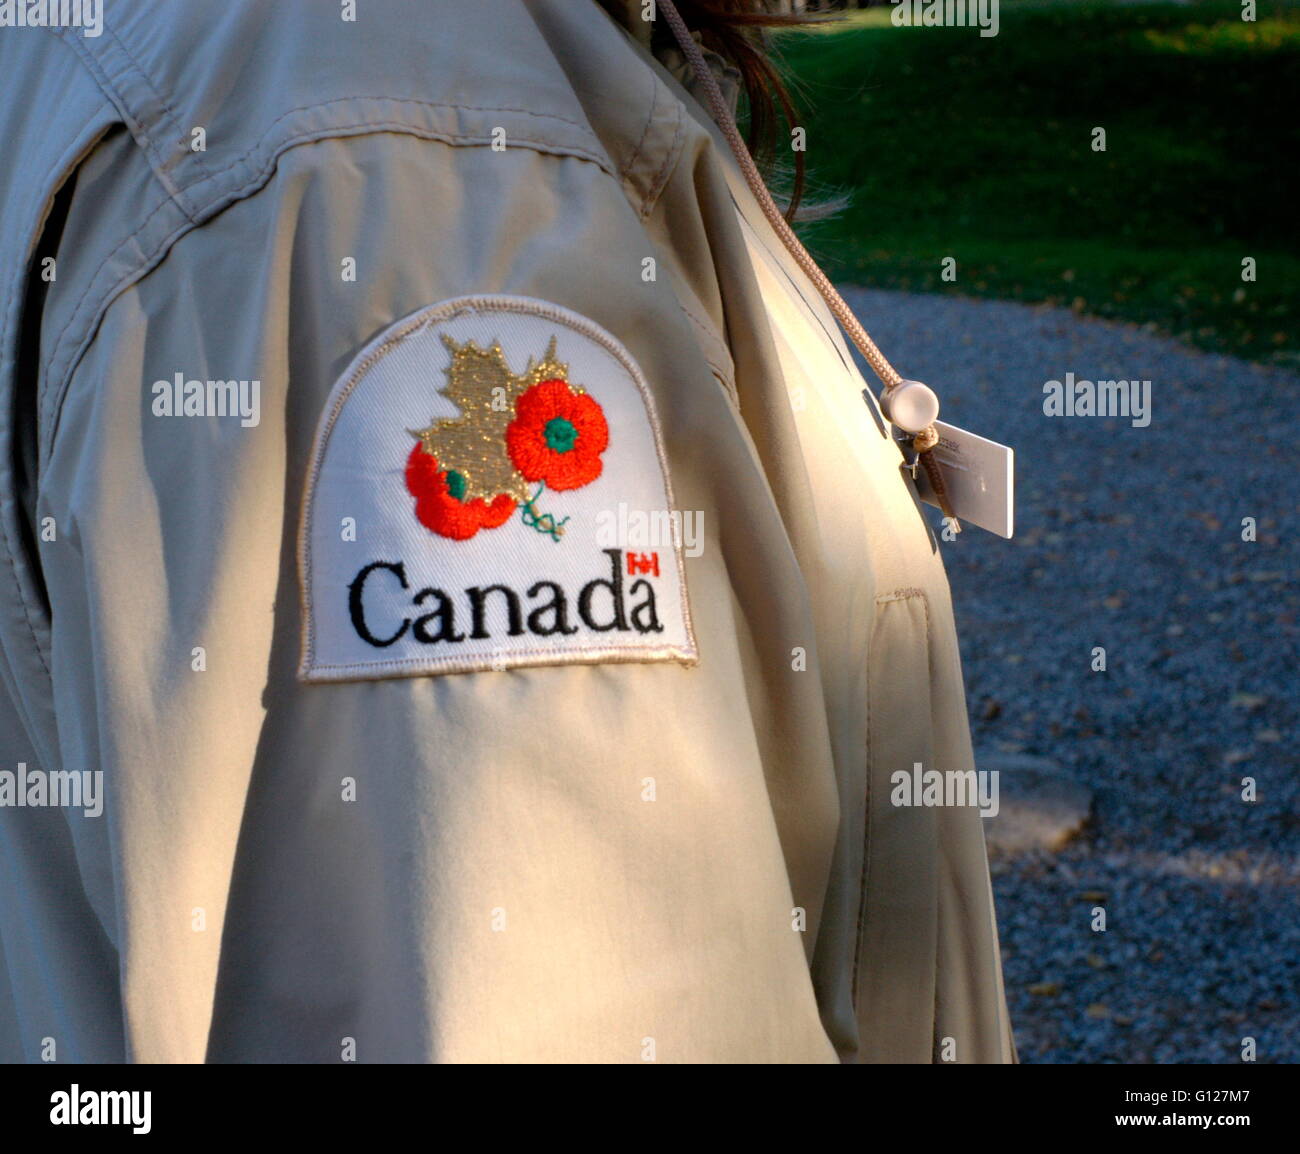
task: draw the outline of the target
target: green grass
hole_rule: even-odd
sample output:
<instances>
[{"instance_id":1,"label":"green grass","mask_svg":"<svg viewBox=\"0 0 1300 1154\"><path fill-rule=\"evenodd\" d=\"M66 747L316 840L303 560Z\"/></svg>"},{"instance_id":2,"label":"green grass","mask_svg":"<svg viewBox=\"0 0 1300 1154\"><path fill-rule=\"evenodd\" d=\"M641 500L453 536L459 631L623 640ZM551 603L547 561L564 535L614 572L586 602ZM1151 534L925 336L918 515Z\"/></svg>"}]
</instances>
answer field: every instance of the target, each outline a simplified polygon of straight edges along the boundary
<instances>
[{"instance_id":1,"label":"green grass","mask_svg":"<svg viewBox=\"0 0 1300 1154\"><path fill-rule=\"evenodd\" d=\"M802 226L801 235L840 282L1059 303L1088 313L1146 323L1205 347L1265 360L1300 364L1297 288L1300 282L1300 213L1295 178L1300 139L1300 10L1264 0L1252 25L1234 3L1157 4L1019 3L1003 0L999 36L982 39L975 29L893 28L886 5L819 31L782 34L779 47L798 89L814 196L847 192L851 205L829 221ZM940 280L944 257L957 260L956 282ZM1241 281L1244 257L1257 261L1256 283ZM1092 129L1106 128L1106 152L1092 151Z\"/></svg>"}]
</instances>

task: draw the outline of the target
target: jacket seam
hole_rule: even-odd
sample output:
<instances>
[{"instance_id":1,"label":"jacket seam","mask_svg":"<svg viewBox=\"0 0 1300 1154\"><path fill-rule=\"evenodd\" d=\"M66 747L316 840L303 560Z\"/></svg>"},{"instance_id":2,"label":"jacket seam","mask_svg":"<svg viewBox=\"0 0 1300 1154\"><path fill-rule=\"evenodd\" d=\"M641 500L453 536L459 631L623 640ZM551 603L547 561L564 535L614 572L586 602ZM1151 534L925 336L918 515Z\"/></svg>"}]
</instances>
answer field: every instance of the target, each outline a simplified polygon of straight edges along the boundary
<instances>
[{"instance_id":1,"label":"jacket seam","mask_svg":"<svg viewBox=\"0 0 1300 1154\"><path fill-rule=\"evenodd\" d=\"M169 120L178 142L184 138L184 131L173 104L167 99L110 24L105 21L105 29L127 60L129 65L148 88ZM162 153L150 132L147 137L157 160L158 166L157 171L161 183L162 173L166 167ZM172 187L172 181L164 184L179 202L186 188L180 186ZM191 153L195 167L204 172L204 164L198 153ZM182 203L181 207L189 214L188 206Z\"/></svg>"},{"instance_id":2,"label":"jacket seam","mask_svg":"<svg viewBox=\"0 0 1300 1154\"><path fill-rule=\"evenodd\" d=\"M856 1019L858 1014L859 992L863 947L867 922L867 904L870 879L871 849L870 845L872 745L871 706L872 695L868 686L865 703L866 739L864 743L865 767L864 811L862 836L863 858L859 881L859 896L856 923L856 935L851 986L851 1001ZM873 602L878 610L883 605L917 599L921 601L924 617L927 667L930 659L931 631L929 600L925 590L915 587L901 587L877 596Z\"/></svg>"},{"instance_id":3,"label":"jacket seam","mask_svg":"<svg viewBox=\"0 0 1300 1154\"><path fill-rule=\"evenodd\" d=\"M719 363L706 349L702 349L701 354L706 363L714 370L733 404L738 406L739 401L734 380L734 368ZM697 327L712 344L725 351L725 342L721 341L712 328L697 316L693 310L679 300L679 307L691 323Z\"/></svg>"},{"instance_id":4,"label":"jacket seam","mask_svg":"<svg viewBox=\"0 0 1300 1154\"><path fill-rule=\"evenodd\" d=\"M651 102L649 112L640 137L630 157L624 166L620 175L625 181L630 180L634 169L647 139L654 120L658 104L660 84L656 80L652 87Z\"/></svg>"},{"instance_id":5,"label":"jacket seam","mask_svg":"<svg viewBox=\"0 0 1300 1154\"><path fill-rule=\"evenodd\" d=\"M59 34L61 40L70 47L80 60L99 89L118 112L149 166L155 180L186 215L192 218L192 211L172 179L164 159L146 123L124 96L121 87L110 75L104 60L89 48L82 37L76 35L69 29L64 29ZM119 39L106 24L106 28L120 49L125 62L119 58L116 62L119 68L130 73L136 73L149 88L164 110L174 117L174 113L123 46Z\"/></svg>"},{"instance_id":6,"label":"jacket seam","mask_svg":"<svg viewBox=\"0 0 1300 1154\"><path fill-rule=\"evenodd\" d=\"M218 211L256 193L269 182L281 156L293 147L324 140L391 132L444 143L451 147L480 147L491 143L491 136L458 135L411 125L405 121L369 122L310 130L284 139L259 168L241 185L217 191L191 216L172 194L157 203L138 227L109 252L91 274L68 319L52 342L50 354L43 366L42 379L47 383L38 397L38 412L45 416L48 433L41 439L48 454L57 433L57 422L71 377L93 340L95 325L86 326L86 335L77 351L71 355L66 369L60 370L57 387L49 382L49 374L63 357L65 339L84 314L87 301L103 268L143 234L155 215L173 203L185 216L184 222L166 235L109 288L94 296L94 312L97 316L125 289L149 271L182 236L212 219ZM557 145L549 141L514 137L514 146L529 148L543 154L556 155L591 162L613 180L618 176L601 157L570 146ZM226 168L247 161L255 146Z\"/></svg>"},{"instance_id":7,"label":"jacket seam","mask_svg":"<svg viewBox=\"0 0 1300 1154\"><path fill-rule=\"evenodd\" d=\"M206 172L199 178L177 186L181 192L186 192L198 185L216 178L245 162L263 146L279 123L297 113L325 109L335 104L359 101L381 102L439 110L518 114L546 122L554 121L575 127L596 146L600 143L588 127L580 122L560 115L498 105L479 106L454 102L444 102L371 94L350 94L289 108L269 124L257 140L232 161L221 168ZM492 136L452 133L391 120L375 121L368 119L353 126L400 132L406 130L418 135L428 132L436 138L442 137L490 142ZM539 138L515 137L526 145L539 144L581 155L597 164L612 177L619 175L609 161L596 149L588 150ZM334 136L345 125L336 125L319 131ZM276 154L287 146L282 142ZM289 136L285 141L294 141L297 137Z\"/></svg>"},{"instance_id":8,"label":"jacket seam","mask_svg":"<svg viewBox=\"0 0 1300 1154\"><path fill-rule=\"evenodd\" d=\"M685 110L684 106L678 100L677 105L673 140L667 150L662 164L644 197L640 214L643 219L648 217L667 183L679 160L684 128Z\"/></svg>"},{"instance_id":9,"label":"jacket seam","mask_svg":"<svg viewBox=\"0 0 1300 1154\"><path fill-rule=\"evenodd\" d=\"M60 35L82 57L99 87L129 120L137 143L151 161L150 166L159 182L190 219L201 217L205 207L189 204L186 194L192 189L227 172L245 162L265 144L280 123L298 113L327 108L335 104L356 101L385 102L439 110L512 113L545 122L561 123L575 128L594 145L599 146L599 141L588 124L562 115L503 105L472 105L459 102L431 101L380 94L347 94L324 101L314 101L287 109L268 124L260 136L231 162L220 169L209 170L195 153L193 162L199 173L195 178L182 183L174 180L149 124L130 107L119 85L110 78L102 62L81 39L65 29ZM175 110L113 29L105 25L115 46L125 59L121 67L139 78L153 96L180 139L184 136ZM590 157L615 176L613 165L602 160L597 147Z\"/></svg>"},{"instance_id":10,"label":"jacket seam","mask_svg":"<svg viewBox=\"0 0 1300 1154\"><path fill-rule=\"evenodd\" d=\"M29 601L15 561L15 543L10 533L8 515L0 515L0 534L3 534L5 558L15 591L22 609L23 621L27 628L40 664L47 677L52 677L52 672L33 619L33 607ZM83 140L79 135L56 159L40 181L33 186L34 191L27 201L23 216L28 218L43 193L49 189L56 174L71 167L76 157L85 153L94 146L94 141ZM7 296L2 331L6 345L12 335L16 336L15 318L23 296L27 277L17 277ZM34 225L33 236L38 240L45 225L48 208ZM7 438L11 439L17 432L10 420ZM11 473L11 466L7 464L2 473L7 479ZM37 413L40 408L40 395L37 399ZM94 139L102 138L102 130ZM17 387L19 382L15 379L12 384Z\"/></svg>"}]
</instances>

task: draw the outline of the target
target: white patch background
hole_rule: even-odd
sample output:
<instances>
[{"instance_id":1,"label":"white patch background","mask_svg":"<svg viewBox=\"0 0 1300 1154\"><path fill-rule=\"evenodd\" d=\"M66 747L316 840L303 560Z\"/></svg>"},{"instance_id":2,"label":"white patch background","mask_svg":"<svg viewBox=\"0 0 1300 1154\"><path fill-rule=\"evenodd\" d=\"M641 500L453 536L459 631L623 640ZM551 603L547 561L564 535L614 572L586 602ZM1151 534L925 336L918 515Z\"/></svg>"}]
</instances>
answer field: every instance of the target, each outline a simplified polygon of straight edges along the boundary
<instances>
[{"instance_id":1,"label":"white patch background","mask_svg":"<svg viewBox=\"0 0 1300 1154\"><path fill-rule=\"evenodd\" d=\"M662 632L592 631L577 613L577 594L590 579L610 577L610 562L597 540L601 522L616 514L620 503L651 515L674 507L652 400L635 364L617 341L592 322L558 306L517 296L455 299L425 308L385 330L360 353L334 388L318 431L305 495L299 545L303 625L301 677L309 681L408 676L570 662L696 660L680 545L631 546L633 552L658 552L659 574L628 577L625 547L622 566L626 612L644 598L629 596L630 585L643 576L653 584ZM506 523L461 542L439 536L419 522L405 482L406 461L415 442L409 431L461 413L442 393L451 356L441 338L444 333L459 343L472 339L484 349L499 340L511 372L524 373L530 356L540 360L554 335L557 360L568 364L569 385L582 388L602 407L610 432L600 477L584 487L566 492L545 489L537 503L539 510L569 520L559 541L524 524L518 508ZM358 636L349 616L348 588L361 569L373 561L404 562L408 589L390 571L376 571L366 583L365 618L376 636L391 636L405 619L433 611L435 604L412 605L416 592L430 586L445 590L455 606L457 631L467 635L463 642L422 643L408 630L394 645L378 649ZM524 617L550 597L527 598L527 590L540 580L554 580L566 591L573 634L508 636L504 598L495 592L487 598L489 639L472 639L467 587L504 584L519 592ZM356 521L356 541L342 539L343 519ZM601 619L610 616L609 597L602 591L596 599Z\"/></svg>"}]
</instances>

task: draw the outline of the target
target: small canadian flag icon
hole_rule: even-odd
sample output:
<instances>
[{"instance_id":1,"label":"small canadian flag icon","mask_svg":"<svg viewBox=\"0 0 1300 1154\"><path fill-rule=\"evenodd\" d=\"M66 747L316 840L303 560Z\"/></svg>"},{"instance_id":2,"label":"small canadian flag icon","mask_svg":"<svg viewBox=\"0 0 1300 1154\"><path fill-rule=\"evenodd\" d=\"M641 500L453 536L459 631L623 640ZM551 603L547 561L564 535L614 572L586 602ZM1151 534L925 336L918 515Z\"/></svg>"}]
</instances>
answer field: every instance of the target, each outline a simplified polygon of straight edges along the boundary
<instances>
[{"instance_id":1,"label":"small canadian flag icon","mask_svg":"<svg viewBox=\"0 0 1300 1154\"><path fill-rule=\"evenodd\" d=\"M660 576L658 553L637 553L629 551L627 555L627 572L629 576L651 574L655 576Z\"/></svg>"}]
</instances>

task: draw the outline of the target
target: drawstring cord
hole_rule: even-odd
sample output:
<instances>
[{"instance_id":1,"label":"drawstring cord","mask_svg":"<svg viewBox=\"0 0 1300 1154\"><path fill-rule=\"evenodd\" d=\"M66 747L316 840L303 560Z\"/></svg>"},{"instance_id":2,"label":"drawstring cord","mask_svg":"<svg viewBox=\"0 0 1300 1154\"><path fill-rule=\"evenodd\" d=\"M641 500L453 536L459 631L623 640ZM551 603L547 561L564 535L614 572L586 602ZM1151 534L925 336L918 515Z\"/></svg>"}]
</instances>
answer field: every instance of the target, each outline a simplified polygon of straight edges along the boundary
<instances>
[{"instance_id":1,"label":"drawstring cord","mask_svg":"<svg viewBox=\"0 0 1300 1154\"><path fill-rule=\"evenodd\" d=\"M937 501L956 532L961 528L951 509L940 465L929 453L939 440L933 421L938 411L937 400L926 386L904 380L878 348L852 310L793 231L766 186L722 94L721 88L672 0L656 0L659 7L707 97L713 117L725 137L762 212L797 264L813 283L834 316L884 385L881 404L888 417L892 395L908 390L923 390L933 415L913 437L912 446L926 472Z\"/></svg>"}]
</instances>

